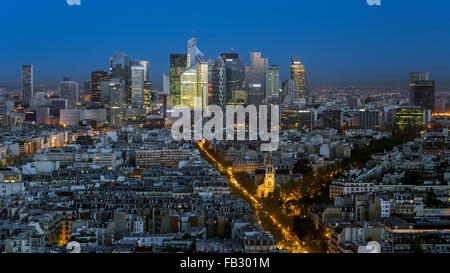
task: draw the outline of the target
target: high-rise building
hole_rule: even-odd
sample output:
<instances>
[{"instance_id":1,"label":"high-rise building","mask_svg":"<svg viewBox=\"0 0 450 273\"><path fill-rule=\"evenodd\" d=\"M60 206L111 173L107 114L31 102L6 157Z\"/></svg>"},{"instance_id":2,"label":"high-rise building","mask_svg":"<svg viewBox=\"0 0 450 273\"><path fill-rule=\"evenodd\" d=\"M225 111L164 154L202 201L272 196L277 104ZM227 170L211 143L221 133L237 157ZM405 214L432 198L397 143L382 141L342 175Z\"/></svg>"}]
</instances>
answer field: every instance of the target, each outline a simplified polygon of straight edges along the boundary
<instances>
[{"instance_id":1,"label":"high-rise building","mask_svg":"<svg viewBox=\"0 0 450 273\"><path fill-rule=\"evenodd\" d=\"M202 63L206 62L206 59L202 52L198 49L197 44L197 38L195 34L194 37L189 40L187 44L187 52L190 57L190 65L192 66L198 63Z\"/></svg>"},{"instance_id":2,"label":"high-rise building","mask_svg":"<svg viewBox=\"0 0 450 273\"><path fill-rule=\"evenodd\" d=\"M410 130L418 130L422 128L426 122L425 111L419 107L407 107L403 108L399 108L395 110L395 120L394 129L395 131L404 132Z\"/></svg>"},{"instance_id":3,"label":"high-rise building","mask_svg":"<svg viewBox=\"0 0 450 273\"><path fill-rule=\"evenodd\" d=\"M142 66L144 69L144 88L143 101L143 105L148 106L150 105L151 101L151 84L152 86L150 79L150 63L149 61L141 60L134 60L130 62L131 66Z\"/></svg>"},{"instance_id":4,"label":"high-rise building","mask_svg":"<svg viewBox=\"0 0 450 273\"><path fill-rule=\"evenodd\" d=\"M280 85L280 81L279 66L277 65L272 65L267 68L266 73L266 98L278 97L279 95Z\"/></svg>"},{"instance_id":5,"label":"high-rise building","mask_svg":"<svg viewBox=\"0 0 450 273\"><path fill-rule=\"evenodd\" d=\"M314 120L314 112L307 110L302 110L296 105L286 105L281 108L281 130L310 130L313 128Z\"/></svg>"},{"instance_id":6,"label":"high-rise building","mask_svg":"<svg viewBox=\"0 0 450 273\"><path fill-rule=\"evenodd\" d=\"M22 65L22 105L26 108L30 107L32 103L34 96L34 88L33 69L33 65Z\"/></svg>"},{"instance_id":7,"label":"high-rise building","mask_svg":"<svg viewBox=\"0 0 450 273\"><path fill-rule=\"evenodd\" d=\"M198 63L182 72L181 77L181 104L192 109L204 109L208 104L208 78L209 74L208 67L208 63Z\"/></svg>"},{"instance_id":8,"label":"high-rise building","mask_svg":"<svg viewBox=\"0 0 450 273\"><path fill-rule=\"evenodd\" d=\"M67 110L68 106L68 101L65 99L54 99L51 101L50 110L50 115L56 118L59 118L60 116L60 111L63 110Z\"/></svg>"},{"instance_id":9,"label":"high-rise building","mask_svg":"<svg viewBox=\"0 0 450 273\"><path fill-rule=\"evenodd\" d=\"M170 93L170 74L166 73L163 73L163 93L168 94Z\"/></svg>"},{"instance_id":10,"label":"high-rise building","mask_svg":"<svg viewBox=\"0 0 450 273\"><path fill-rule=\"evenodd\" d=\"M123 81L125 85L123 87L126 94L126 103L132 103L131 86L131 67L132 65L129 56L122 52L116 52L110 59L110 72L111 78L120 79L121 83Z\"/></svg>"},{"instance_id":11,"label":"high-rise building","mask_svg":"<svg viewBox=\"0 0 450 273\"><path fill-rule=\"evenodd\" d=\"M265 99L266 70L268 66L268 59L262 58L262 54L259 52L250 52L250 66L245 68L245 78L247 90L249 104L259 105L263 103Z\"/></svg>"},{"instance_id":12,"label":"high-rise building","mask_svg":"<svg viewBox=\"0 0 450 273\"><path fill-rule=\"evenodd\" d=\"M409 82L411 83L417 81L428 81L429 79L429 73L427 72L411 72L409 76Z\"/></svg>"},{"instance_id":13,"label":"high-rise building","mask_svg":"<svg viewBox=\"0 0 450 273\"><path fill-rule=\"evenodd\" d=\"M381 119L380 116L381 115L380 111L376 110L371 110L361 109L359 112L359 127L362 129L374 129L379 127Z\"/></svg>"},{"instance_id":14,"label":"high-rise building","mask_svg":"<svg viewBox=\"0 0 450 273\"><path fill-rule=\"evenodd\" d=\"M239 99L239 94L244 94L246 95L244 86L245 74L245 68L243 62L239 57L238 53L222 53L221 56L225 63L226 73L226 103L229 104L233 102L243 101ZM246 103L246 98L244 98L243 102Z\"/></svg>"},{"instance_id":15,"label":"high-rise building","mask_svg":"<svg viewBox=\"0 0 450 273\"><path fill-rule=\"evenodd\" d=\"M183 71L190 67L190 58L188 54L171 54L170 57L170 92L172 96L173 101L173 105L176 106L181 104L181 75Z\"/></svg>"},{"instance_id":16,"label":"high-rise building","mask_svg":"<svg viewBox=\"0 0 450 273\"><path fill-rule=\"evenodd\" d=\"M110 59L110 70L111 78L118 78L124 80L128 78L129 70L131 66L130 65L130 60L128 56L125 53L121 52L116 52Z\"/></svg>"},{"instance_id":17,"label":"high-rise building","mask_svg":"<svg viewBox=\"0 0 450 273\"><path fill-rule=\"evenodd\" d=\"M409 94L409 104L412 106L419 106L426 110L435 111L435 82L429 79L428 72L414 72L410 73Z\"/></svg>"},{"instance_id":18,"label":"high-rise building","mask_svg":"<svg viewBox=\"0 0 450 273\"><path fill-rule=\"evenodd\" d=\"M145 68L142 66L140 66L135 65L131 67L131 88L132 92L131 93L132 101L133 105L140 107L144 106L144 86L145 72Z\"/></svg>"},{"instance_id":19,"label":"high-rise building","mask_svg":"<svg viewBox=\"0 0 450 273\"><path fill-rule=\"evenodd\" d=\"M284 82L283 81L282 93L280 97L280 103L284 105L298 104L296 103L300 100L298 100L298 86L296 82L296 81L291 79Z\"/></svg>"},{"instance_id":20,"label":"high-rise building","mask_svg":"<svg viewBox=\"0 0 450 273\"><path fill-rule=\"evenodd\" d=\"M210 90L208 96L208 105L217 105L223 108L226 106L226 70L225 63L222 57L218 57L215 61L211 62L209 67L210 71L210 80L209 84Z\"/></svg>"},{"instance_id":21,"label":"high-rise building","mask_svg":"<svg viewBox=\"0 0 450 273\"><path fill-rule=\"evenodd\" d=\"M134 60L130 62L131 64L131 66L142 66L144 69L144 81L150 81L150 63L149 61L141 60Z\"/></svg>"},{"instance_id":22,"label":"high-rise building","mask_svg":"<svg viewBox=\"0 0 450 273\"><path fill-rule=\"evenodd\" d=\"M84 81L83 96L83 100L81 101L90 101L91 92L92 86L91 79L87 79Z\"/></svg>"},{"instance_id":23,"label":"high-rise building","mask_svg":"<svg viewBox=\"0 0 450 273\"><path fill-rule=\"evenodd\" d=\"M78 83L73 81L68 80L70 81L64 81L60 82L59 86L59 90L61 98L66 99L68 102L68 109L70 110L78 108L77 107L79 93L78 95Z\"/></svg>"},{"instance_id":24,"label":"high-rise building","mask_svg":"<svg viewBox=\"0 0 450 273\"><path fill-rule=\"evenodd\" d=\"M91 82L92 86L91 91L91 100L95 105L100 106L101 104L101 84L102 82L106 82L110 80L110 75L109 77L107 71L93 71L91 75Z\"/></svg>"},{"instance_id":25,"label":"high-rise building","mask_svg":"<svg viewBox=\"0 0 450 273\"><path fill-rule=\"evenodd\" d=\"M290 63L291 67L291 79L295 81L297 84L298 94L298 98L301 99L305 99L305 101L308 97L308 88L307 83L306 70L304 65L301 61L299 57L295 56L292 56L291 59Z\"/></svg>"},{"instance_id":26,"label":"high-rise building","mask_svg":"<svg viewBox=\"0 0 450 273\"><path fill-rule=\"evenodd\" d=\"M151 81L144 81L144 105L145 107L149 107L152 101L153 97L151 87L152 89L152 85Z\"/></svg>"},{"instance_id":27,"label":"high-rise building","mask_svg":"<svg viewBox=\"0 0 450 273\"><path fill-rule=\"evenodd\" d=\"M110 97L109 104L108 113L107 115L109 124L114 127L118 127L122 125L124 109L126 105L127 97L126 93L124 89L124 82L119 79L112 79L109 83L109 99Z\"/></svg>"},{"instance_id":28,"label":"high-rise building","mask_svg":"<svg viewBox=\"0 0 450 273\"><path fill-rule=\"evenodd\" d=\"M324 128L328 128L339 129L343 126L343 111L341 110L330 109L328 110L323 111L323 115L322 117Z\"/></svg>"}]
</instances>

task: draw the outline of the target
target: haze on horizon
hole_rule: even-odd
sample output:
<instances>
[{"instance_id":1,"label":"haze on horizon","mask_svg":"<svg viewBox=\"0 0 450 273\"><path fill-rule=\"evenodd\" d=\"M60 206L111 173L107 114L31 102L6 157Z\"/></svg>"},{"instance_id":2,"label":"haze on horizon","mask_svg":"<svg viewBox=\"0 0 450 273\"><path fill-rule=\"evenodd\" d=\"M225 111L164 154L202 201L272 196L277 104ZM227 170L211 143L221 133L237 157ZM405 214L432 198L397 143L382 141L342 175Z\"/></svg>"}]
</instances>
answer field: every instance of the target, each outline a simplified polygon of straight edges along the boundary
<instances>
[{"instance_id":1,"label":"haze on horizon","mask_svg":"<svg viewBox=\"0 0 450 273\"><path fill-rule=\"evenodd\" d=\"M283 0L275 2L229 0L226 5L221 2L200 0L194 3L176 0L169 3L161 1L83 0L81 6L68 6L65 0L41 1L24 0L4 2L0 14L2 18L0 52L0 83L20 83L20 65L27 63L35 64L35 83L56 83L66 75L80 82L89 77L92 70L108 70L109 57L116 51L123 51L133 59L150 60L151 79L157 88L162 86L162 72L169 72L169 53L185 53L187 41L195 30L199 40L199 47L207 57L216 58L221 52L229 52L233 48L248 65L248 52L259 50L270 63L280 65L282 79L289 78L289 56L296 55L301 57L306 66L310 83L314 85L338 83L375 82L406 82L410 71L429 71L431 78L439 82L450 82L450 39L448 35L450 3L442 0L383 0L380 7L366 5L366 0Z\"/></svg>"}]
</instances>

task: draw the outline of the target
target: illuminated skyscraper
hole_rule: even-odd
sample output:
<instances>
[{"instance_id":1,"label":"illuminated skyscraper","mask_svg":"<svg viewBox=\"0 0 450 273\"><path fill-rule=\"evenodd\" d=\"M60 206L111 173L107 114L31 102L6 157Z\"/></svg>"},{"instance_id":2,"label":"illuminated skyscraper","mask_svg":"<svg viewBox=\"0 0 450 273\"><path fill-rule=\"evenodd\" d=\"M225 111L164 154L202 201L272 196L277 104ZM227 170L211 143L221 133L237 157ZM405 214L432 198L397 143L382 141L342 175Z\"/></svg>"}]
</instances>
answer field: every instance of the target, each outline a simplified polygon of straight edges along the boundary
<instances>
[{"instance_id":1,"label":"illuminated skyscraper","mask_svg":"<svg viewBox=\"0 0 450 273\"><path fill-rule=\"evenodd\" d=\"M152 91L151 89L152 85L151 81L144 81L144 106L149 107L151 103L152 99Z\"/></svg>"},{"instance_id":2,"label":"illuminated skyscraper","mask_svg":"<svg viewBox=\"0 0 450 273\"><path fill-rule=\"evenodd\" d=\"M111 126L116 127L122 126L124 109L126 104L126 94L124 89L123 84L119 79L112 79L109 84L110 86L109 90L110 94L110 101L109 103L110 107L108 113L108 120Z\"/></svg>"},{"instance_id":3,"label":"illuminated skyscraper","mask_svg":"<svg viewBox=\"0 0 450 273\"><path fill-rule=\"evenodd\" d=\"M182 72L181 77L181 103L186 106L192 109L204 109L208 104L208 73L209 75L208 67L208 63L198 63Z\"/></svg>"},{"instance_id":4,"label":"illuminated skyscraper","mask_svg":"<svg viewBox=\"0 0 450 273\"><path fill-rule=\"evenodd\" d=\"M181 101L181 75L183 71L190 67L190 58L188 54L171 54L170 57L170 92L172 96L174 106L180 105Z\"/></svg>"},{"instance_id":5,"label":"illuminated skyscraper","mask_svg":"<svg viewBox=\"0 0 450 273\"><path fill-rule=\"evenodd\" d=\"M149 61L141 60L134 60L130 62L131 66L142 66L144 69L144 81L150 81L150 63Z\"/></svg>"},{"instance_id":6,"label":"illuminated skyscraper","mask_svg":"<svg viewBox=\"0 0 450 273\"><path fill-rule=\"evenodd\" d=\"M277 65L272 65L267 68L266 73L266 98L276 97L279 96L280 83L279 70L279 66Z\"/></svg>"},{"instance_id":7,"label":"illuminated skyscraper","mask_svg":"<svg viewBox=\"0 0 450 273\"><path fill-rule=\"evenodd\" d=\"M409 94L409 104L413 106L419 106L426 110L435 111L435 82L429 79L428 72L416 72L410 73Z\"/></svg>"},{"instance_id":8,"label":"illuminated skyscraper","mask_svg":"<svg viewBox=\"0 0 450 273\"><path fill-rule=\"evenodd\" d=\"M307 81L306 70L304 65L301 61L299 57L295 56L292 56L291 59L290 63L291 67L291 79L295 81L297 84L298 94L298 98L301 99L307 99L308 97L308 90Z\"/></svg>"},{"instance_id":9,"label":"illuminated skyscraper","mask_svg":"<svg viewBox=\"0 0 450 273\"><path fill-rule=\"evenodd\" d=\"M132 102L134 106L142 107L144 104L144 86L145 72L145 68L142 66L135 65L131 67L131 92Z\"/></svg>"},{"instance_id":10,"label":"illuminated skyscraper","mask_svg":"<svg viewBox=\"0 0 450 273\"><path fill-rule=\"evenodd\" d=\"M78 83L73 81L61 81L59 85L59 90L61 98L66 99L68 102L68 110L72 110L77 108L78 98Z\"/></svg>"},{"instance_id":11,"label":"illuminated skyscraper","mask_svg":"<svg viewBox=\"0 0 450 273\"><path fill-rule=\"evenodd\" d=\"M110 80L110 78L108 75L107 71L93 71L91 75L91 82L92 86L91 91L91 101L98 106L102 105L101 104L101 84L102 82L106 82Z\"/></svg>"},{"instance_id":12,"label":"illuminated skyscraper","mask_svg":"<svg viewBox=\"0 0 450 273\"><path fill-rule=\"evenodd\" d=\"M244 85L245 72L245 68L242 61L237 53L225 53L220 56L225 61L226 74L226 103L229 104L233 102L237 102L239 96L236 94L243 94L246 96ZM245 102L246 98L244 98L243 102Z\"/></svg>"},{"instance_id":13,"label":"illuminated skyscraper","mask_svg":"<svg viewBox=\"0 0 450 273\"><path fill-rule=\"evenodd\" d=\"M394 131L400 132L404 132L410 130L421 130L424 125L426 120L425 118L425 114L424 110L419 107L407 107L401 108L396 109L395 114L395 118Z\"/></svg>"},{"instance_id":14,"label":"illuminated skyscraper","mask_svg":"<svg viewBox=\"0 0 450 273\"><path fill-rule=\"evenodd\" d=\"M219 56L215 61L211 62L209 67L210 71L210 77L209 88L210 88L208 96L208 105L217 105L222 107L222 108L226 106L226 71L225 64L224 60Z\"/></svg>"},{"instance_id":15,"label":"illuminated skyscraper","mask_svg":"<svg viewBox=\"0 0 450 273\"><path fill-rule=\"evenodd\" d=\"M268 66L268 59L260 57L262 56L260 52L250 52L250 67L246 67L245 72L245 78L247 90L249 104L259 105L263 103L265 98L265 91L266 77L265 73Z\"/></svg>"},{"instance_id":16,"label":"illuminated skyscraper","mask_svg":"<svg viewBox=\"0 0 450 273\"><path fill-rule=\"evenodd\" d=\"M30 107L34 97L34 92L33 71L33 65L22 65L22 104L24 108L26 108Z\"/></svg>"}]
</instances>

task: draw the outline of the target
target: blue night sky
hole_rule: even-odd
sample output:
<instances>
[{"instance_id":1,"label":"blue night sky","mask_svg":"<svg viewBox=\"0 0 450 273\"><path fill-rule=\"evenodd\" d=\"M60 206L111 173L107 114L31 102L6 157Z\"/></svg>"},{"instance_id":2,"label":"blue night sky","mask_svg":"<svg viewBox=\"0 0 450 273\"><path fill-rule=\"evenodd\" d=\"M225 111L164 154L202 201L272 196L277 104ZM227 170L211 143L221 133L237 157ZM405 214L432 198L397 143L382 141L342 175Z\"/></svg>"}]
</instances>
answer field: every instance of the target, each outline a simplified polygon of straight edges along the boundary
<instances>
[{"instance_id":1,"label":"blue night sky","mask_svg":"<svg viewBox=\"0 0 450 273\"><path fill-rule=\"evenodd\" d=\"M109 58L115 51L122 50L133 59L151 60L151 75L156 87L161 87L162 73L169 70L169 53L185 53L185 45L195 29L199 40L199 47L207 57L215 58L222 52L228 52L233 47L248 65L248 53L254 50L261 51L271 64L277 64L281 66L283 80L288 77L290 55L300 55L307 67L309 80L313 84L370 82L407 82L409 71L429 71L432 78L439 82L450 82L450 0L382 0L382 6L368 6L365 0L229 0L225 1L207 0L188 1L168 0L163 1L147 0L82 0L82 6L68 6L65 0L10 0L1 2L0 15L0 83L16 83L20 82L20 64L25 63L35 64L35 82L40 83L55 83L67 75L80 82L89 76L91 70L108 69Z\"/></svg>"}]
</instances>

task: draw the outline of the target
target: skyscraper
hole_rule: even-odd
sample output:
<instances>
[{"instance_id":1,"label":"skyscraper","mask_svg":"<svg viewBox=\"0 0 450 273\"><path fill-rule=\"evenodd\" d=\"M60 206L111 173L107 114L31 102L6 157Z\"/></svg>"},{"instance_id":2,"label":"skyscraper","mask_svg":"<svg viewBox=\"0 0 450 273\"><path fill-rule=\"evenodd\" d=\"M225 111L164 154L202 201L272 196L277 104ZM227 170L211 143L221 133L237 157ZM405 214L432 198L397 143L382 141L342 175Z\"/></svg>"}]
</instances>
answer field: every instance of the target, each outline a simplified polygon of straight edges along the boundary
<instances>
[{"instance_id":1,"label":"skyscraper","mask_svg":"<svg viewBox=\"0 0 450 273\"><path fill-rule=\"evenodd\" d=\"M210 75L211 81L209 85L210 90L208 96L208 105L217 105L223 108L226 106L226 69L224 60L219 56L215 61L211 62L209 69L210 69Z\"/></svg>"},{"instance_id":2,"label":"skyscraper","mask_svg":"<svg viewBox=\"0 0 450 273\"><path fill-rule=\"evenodd\" d=\"M33 65L22 65L22 104L24 108L26 108L30 107L34 97L34 92L33 71Z\"/></svg>"},{"instance_id":3,"label":"skyscraper","mask_svg":"<svg viewBox=\"0 0 450 273\"><path fill-rule=\"evenodd\" d=\"M245 73L245 68L243 62L239 57L238 53L222 53L221 56L225 63L226 73L226 103L229 104L237 99L236 93L244 93L245 91L244 87ZM247 100L245 98L244 102Z\"/></svg>"},{"instance_id":4,"label":"skyscraper","mask_svg":"<svg viewBox=\"0 0 450 273\"><path fill-rule=\"evenodd\" d=\"M124 80L129 77L128 76L130 67L130 60L128 56L123 52L116 52L110 59L110 72L111 78L118 78Z\"/></svg>"},{"instance_id":5,"label":"skyscraper","mask_svg":"<svg viewBox=\"0 0 450 273\"><path fill-rule=\"evenodd\" d=\"M208 73L209 75L208 67L208 63L206 62L204 63L198 63L182 72L181 77L181 102L183 105L192 109L204 109L208 104Z\"/></svg>"},{"instance_id":6,"label":"skyscraper","mask_svg":"<svg viewBox=\"0 0 450 273\"><path fill-rule=\"evenodd\" d=\"M291 79L295 81L297 83L298 95L298 99L307 99L308 97L308 90L307 81L306 70L304 65L301 61L299 57L295 56L292 56L291 59L290 63L291 67Z\"/></svg>"},{"instance_id":7,"label":"skyscraper","mask_svg":"<svg viewBox=\"0 0 450 273\"><path fill-rule=\"evenodd\" d=\"M409 94L409 104L413 106L419 106L423 108L421 109L435 111L435 82L429 79L428 72L414 72L410 73Z\"/></svg>"},{"instance_id":8,"label":"skyscraper","mask_svg":"<svg viewBox=\"0 0 450 273\"><path fill-rule=\"evenodd\" d=\"M145 107L149 107L151 103L152 99L152 91L151 89L152 85L151 81L144 81L144 102L143 102Z\"/></svg>"},{"instance_id":9,"label":"skyscraper","mask_svg":"<svg viewBox=\"0 0 450 273\"><path fill-rule=\"evenodd\" d=\"M142 60L139 60L135 61L131 61L131 65L134 66L142 66L144 69L144 90L143 101L143 105L148 106L150 105L151 101L151 84L152 86L150 79L150 62L148 61Z\"/></svg>"},{"instance_id":10,"label":"skyscraper","mask_svg":"<svg viewBox=\"0 0 450 273\"><path fill-rule=\"evenodd\" d=\"M59 90L61 98L66 99L68 102L68 110L72 110L77 108L78 98L79 96L78 91L78 83L73 81L68 80L70 81L64 81L60 82L59 86Z\"/></svg>"},{"instance_id":11,"label":"skyscraper","mask_svg":"<svg viewBox=\"0 0 450 273\"><path fill-rule=\"evenodd\" d=\"M194 34L194 37L189 40L187 44L187 52L190 57L190 65L192 66L198 63L202 63L206 62L206 59L202 52L198 49L197 44L197 38Z\"/></svg>"},{"instance_id":12,"label":"skyscraper","mask_svg":"<svg viewBox=\"0 0 450 273\"><path fill-rule=\"evenodd\" d=\"M250 52L250 67L246 67L245 72L245 78L247 90L249 104L259 105L263 103L265 98L265 90L266 78L265 73L268 66L268 59L262 57L261 52Z\"/></svg>"},{"instance_id":13,"label":"skyscraper","mask_svg":"<svg viewBox=\"0 0 450 273\"><path fill-rule=\"evenodd\" d=\"M93 71L91 75L91 82L92 86L91 91L91 100L96 106L100 106L101 104L101 84L102 82L106 82L110 80L110 78L108 75L107 71Z\"/></svg>"},{"instance_id":14,"label":"skyscraper","mask_svg":"<svg viewBox=\"0 0 450 273\"><path fill-rule=\"evenodd\" d=\"M174 106L180 105L181 101L181 75L183 71L190 67L190 59L189 55L185 54L170 54L170 90L172 97Z\"/></svg>"},{"instance_id":15,"label":"skyscraper","mask_svg":"<svg viewBox=\"0 0 450 273\"><path fill-rule=\"evenodd\" d=\"M124 82L125 85L123 87L126 93L127 103L131 103L132 98L131 93L131 64L129 56L122 52L116 52L110 59L110 72L111 78L119 79Z\"/></svg>"},{"instance_id":16,"label":"skyscraper","mask_svg":"<svg viewBox=\"0 0 450 273\"><path fill-rule=\"evenodd\" d=\"M298 103L298 89L296 81L291 79L292 80L288 80L283 83L282 93L280 97L280 103L284 105L290 105Z\"/></svg>"},{"instance_id":17,"label":"skyscraper","mask_svg":"<svg viewBox=\"0 0 450 273\"><path fill-rule=\"evenodd\" d=\"M266 73L266 98L276 97L279 96L280 82L279 66L277 65L272 65L267 68Z\"/></svg>"},{"instance_id":18,"label":"skyscraper","mask_svg":"<svg viewBox=\"0 0 450 273\"><path fill-rule=\"evenodd\" d=\"M126 93L124 87L123 81L120 81L120 79L111 79L109 89L110 99L109 103L110 107L108 114L108 120L111 126L118 127L122 125L123 115L124 111L124 107L126 103Z\"/></svg>"},{"instance_id":19,"label":"skyscraper","mask_svg":"<svg viewBox=\"0 0 450 273\"><path fill-rule=\"evenodd\" d=\"M163 93L167 94L170 93L170 74L166 73L163 73Z\"/></svg>"},{"instance_id":20,"label":"skyscraper","mask_svg":"<svg viewBox=\"0 0 450 273\"><path fill-rule=\"evenodd\" d=\"M144 104L144 86L145 72L145 68L139 65L135 65L131 67L131 92L132 102L134 106L142 107Z\"/></svg>"},{"instance_id":21,"label":"skyscraper","mask_svg":"<svg viewBox=\"0 0 450 273\"><path fill-rule=\"evenodd\" d=\"M150 63L149 61L141 60L135 60L131 61L131 66L142 66L144 69L144 81L150 81Z\"/></svg>"}]
</instances>

